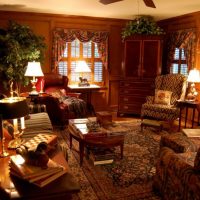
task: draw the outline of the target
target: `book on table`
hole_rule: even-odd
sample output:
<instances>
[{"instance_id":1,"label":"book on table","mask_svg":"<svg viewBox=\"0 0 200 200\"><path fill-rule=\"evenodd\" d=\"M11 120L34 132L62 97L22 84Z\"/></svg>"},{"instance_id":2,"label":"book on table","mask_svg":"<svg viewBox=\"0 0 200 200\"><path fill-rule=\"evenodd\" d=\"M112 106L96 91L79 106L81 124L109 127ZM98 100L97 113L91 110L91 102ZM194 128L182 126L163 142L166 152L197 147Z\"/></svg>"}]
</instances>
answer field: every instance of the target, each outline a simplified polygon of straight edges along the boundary
<instances>
[{"instance_id":1,"label":"book on table","mask_svg":"<svg viewBox=\"0 0 200 200\"><path fill-rule=\"evenodd\" d=\"M182 132L188 136L186 137L196 137L200 138L200 129L182 129Z\"/></svg>"},{"instance_id":2,"label":"book on table","mask_svg":"<svg viewBox=\"0 0 200 200\"><path fill-rule=\"evenodd\" d=\"M63 166L50 159L49 160L47 164L47 168L44 169L38 166L28 165L30 164L25 163L23 157L20 155L19 154L11 156L10 163L10 174L11 174L17 177L28 181L29 182L39 186L40 187L42 187L56 179L66 173L68 171Z\"/></svg>"},{"instance_id":3,"label":"book on table","mask_svg":"<svg viewBox=\"0 0 200 200\"><path fill-rule=\"evenodd\" d=\"M92 161L94 165L109 164L113 163L114 159L114 150L110 148L93 148L89 149L89 157Z\"/></svg>"},{"instance_id":4,"label":"book on table","mask_svg":"<svg viewBox=\"0 0 200 200\"><path fill-rule=\"evenodd\" d=\"M107 133L102 129L100 128L97 130L92 130L92 131L88 129L87 125L88 119L70 119L69 122L68 128L71 133L72 131L72 133L77 135L77 134L83 139L89 139L107 137Z\"/></svg>"}]
</instances>

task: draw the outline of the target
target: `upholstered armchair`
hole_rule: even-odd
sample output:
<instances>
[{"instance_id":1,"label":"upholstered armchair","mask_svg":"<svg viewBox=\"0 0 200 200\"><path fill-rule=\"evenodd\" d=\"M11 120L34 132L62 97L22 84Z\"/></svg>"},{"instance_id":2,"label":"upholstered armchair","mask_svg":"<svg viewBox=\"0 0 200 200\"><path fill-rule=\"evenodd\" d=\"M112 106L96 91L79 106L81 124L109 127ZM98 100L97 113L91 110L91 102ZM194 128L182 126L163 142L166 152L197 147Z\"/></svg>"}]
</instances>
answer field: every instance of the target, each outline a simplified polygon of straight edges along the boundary
<instances>
[{"instance_id":1,"label":"upholstered armchair","mask_svg":"<svg viewBox=\"0 0 200 200\"><path fill-rule=\"evenodd\" d=\"M162 197L162 199L167 200L199 200L200 198L200 147L197 152L193 152L189 151L184 153L176 153L171 149L167 147L163 147L160 152L160 156L158 159L156 166L156 173L154 177L154 181L153 184L154 190L158 192Z\"/></svg>"},{"instance_id":2,"label":"upholstered armchair","mask_svg":"<svg viewBox=\"0 0 200 200\"><path fill-rule=\"evenodd\" d=\"M186 79L184 75L178 74L167 74L165 75L161 75L156 77L155 82L155 96L147 96L146 101L142 106L141 113L141 118L153 118L159 120L168 121L172 123L173 123L173 120L177 119L179 116L179 108L175 105L177 104L177 100L184 100L185 96L186 88Z\"/></svg>"},{"instance_id":3,"label":"upholstered armchair","mask_svg":"<svg viewBox=\"0 0 200 200\"><path fill-rule=\"evenodd\" d=\"M80 97L80 93L71 93L68 88L68 77L53 73L45 73L43 78L38 79L38 81L36 85L37 90L39 91L42 89L44 93L49 94L40 99L40 103L41 102L46 105L47 111L51 120L53 125L59 125L63 126L67 124L68 123L68 119L73 118L78 118L85 117L87 113L87 110L85 101L79 98Z\"/></svg>"}]
</instances>

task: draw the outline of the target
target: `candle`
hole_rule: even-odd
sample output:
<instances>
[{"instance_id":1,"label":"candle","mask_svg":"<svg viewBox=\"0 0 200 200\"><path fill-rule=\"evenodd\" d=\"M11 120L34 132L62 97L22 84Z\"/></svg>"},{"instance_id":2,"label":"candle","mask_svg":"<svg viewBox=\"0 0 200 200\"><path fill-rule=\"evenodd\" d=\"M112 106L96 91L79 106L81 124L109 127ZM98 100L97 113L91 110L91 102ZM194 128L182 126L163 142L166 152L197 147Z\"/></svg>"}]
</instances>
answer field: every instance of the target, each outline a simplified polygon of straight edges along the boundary
<instances>
[{"instance_id":1,"label":"candle","mask_svg":"<svg viewBox=\"0 0 200 200\"><path fill-rule=\"evenodd\" d=\"M14 134L18 133L18 123L17 119L13 119L14 130Z\"/></svg>"},{"instance_id":2,"label":"candle","mask_svg":"<svg viewBox=\"0 0 200 200\"><path fill-rule=\"evenodd\" d=\"M25 122L24 117L21 117L20 119L21 125L21 129L24 130L25 128Z\"/></svg>"},{"instance_id":3,"label":"candle","mask_svg":"<svg viewBox=\"0 0 200 200\"><path fill-rule=\"evenodd\" d=\"M40 93L43 93L43 79L41 80Z\"/></svg>"}]
</instances>

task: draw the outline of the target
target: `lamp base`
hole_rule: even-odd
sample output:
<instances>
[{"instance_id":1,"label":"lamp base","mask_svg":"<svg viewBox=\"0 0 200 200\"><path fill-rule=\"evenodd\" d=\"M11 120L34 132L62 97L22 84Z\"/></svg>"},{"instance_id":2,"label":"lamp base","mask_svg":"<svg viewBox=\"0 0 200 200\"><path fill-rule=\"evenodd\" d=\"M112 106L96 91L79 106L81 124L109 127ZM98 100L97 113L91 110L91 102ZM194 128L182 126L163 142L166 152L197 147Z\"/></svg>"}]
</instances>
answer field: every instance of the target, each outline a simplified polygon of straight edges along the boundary
<instances>
[{"instance_id":1,"label":"lamp base","mask_svg":"<svg viewBox=\"0 0 200 200\"><path fill-rule=\"evenodd\" d=\"M11 140L8 144L8 149L15 149L21 146L24 142L24 140L20 138L18 138Z\"/></svg>"},{"instance_id":2,"label":"lamp base","mask_svg":"<svg viewBox=\"0 0 200 200\"><path fill-rule=\"evenodd\" d=\"M3 151L0 155L0 159L1 158L9 156L9 153L7 151Z\"/></svg>"}]
</instances>

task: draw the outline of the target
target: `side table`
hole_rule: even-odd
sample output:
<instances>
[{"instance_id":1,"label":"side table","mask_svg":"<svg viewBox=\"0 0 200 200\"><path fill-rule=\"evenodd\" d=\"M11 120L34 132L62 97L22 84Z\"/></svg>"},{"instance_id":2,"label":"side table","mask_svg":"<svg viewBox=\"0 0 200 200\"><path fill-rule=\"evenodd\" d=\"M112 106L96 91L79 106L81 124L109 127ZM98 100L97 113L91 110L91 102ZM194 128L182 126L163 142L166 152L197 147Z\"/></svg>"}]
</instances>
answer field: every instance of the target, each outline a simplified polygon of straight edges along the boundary
<instances>
[{"instance_id":1,"label":"side table","mask_svg":"<svg viewBox=\"0 0 200 200\"><path fill-rule=\"evenodd\" d=\"M33 199L38 200L45 200L50 199L48 200L67 199L72 199L71 195L80 191L80 187L71 173L67 173L52 182L45 186L41 188L34 185L16 177L12 176L10 176L9 171L9 163L10 157L0 158L1 165L0 170L0 199L3 200L20 200L25 199L29 200ZM51 158L55 161L61 164L67 168L69 169L68 164L65 159L62 152L58 152ZM14 150L13 150L9 152L11 156L12 155L15 154Z\"/></svg>"},{"instance_id":2,"label":"side table","mask_svg":"<svg viewBox=\"0 0 200 200\"><path fill-rule=\"evenodd\" d=\"M178 105L176 105L180 108L179 123L179 132L181 127L182 111L185 107L186 108L185 121L185 129L186 127L188 115L188 109L191 108L192 110L192 128L194 127L194 123L195 111L197 108L198 112L198 122L199 124L200 110L199 112L200 102L196 101L177 101Z\"/></svg>"}]
</instances>

